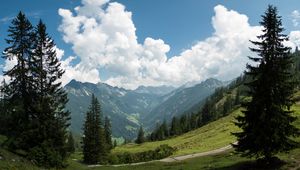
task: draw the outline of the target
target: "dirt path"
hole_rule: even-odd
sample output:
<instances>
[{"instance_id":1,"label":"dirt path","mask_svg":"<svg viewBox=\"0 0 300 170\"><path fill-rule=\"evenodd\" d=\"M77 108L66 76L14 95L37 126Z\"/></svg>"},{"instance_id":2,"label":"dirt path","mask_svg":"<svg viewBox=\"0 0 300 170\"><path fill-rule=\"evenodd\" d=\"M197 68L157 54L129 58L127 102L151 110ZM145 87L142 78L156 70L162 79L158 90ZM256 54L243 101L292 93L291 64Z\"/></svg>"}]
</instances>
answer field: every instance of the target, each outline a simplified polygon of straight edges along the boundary
<instances>
[{"instance_id":1,"label":"dirt path","mask_svg":"<svg viewBox=\"0 0 300 170\"><path fill-rule=\"evenodd\" d=\"M226 151L232 148L232 147L233 146L229 145L218 149L205 152L198 153L186 155L173 157L170 157L159 160L161 162L169 162L182 161L187 159L199 157L213 155L221 153Z\"/></svg>"},{"instance_id":2,"label":"dirt path","mask_svg":"<svg viewBox=\"0 0 300 170\"><path fill-rule=\"evenodd\" d=\"M171 162L182 161L187 159L199 157L213 155L221 153L226 151L232 148L232 147L233 146L230 145L217 149L205 152L198 153L186 155L180 156L170 157L159 160L155 160L146 162L142 162L127 164L109 165L114 167L127 166L131 166L140 165L152 162L158 162L156 161L169 163ZM103 165L90 165L87 167L98 167Z\"/></svg>"}]
</instances>

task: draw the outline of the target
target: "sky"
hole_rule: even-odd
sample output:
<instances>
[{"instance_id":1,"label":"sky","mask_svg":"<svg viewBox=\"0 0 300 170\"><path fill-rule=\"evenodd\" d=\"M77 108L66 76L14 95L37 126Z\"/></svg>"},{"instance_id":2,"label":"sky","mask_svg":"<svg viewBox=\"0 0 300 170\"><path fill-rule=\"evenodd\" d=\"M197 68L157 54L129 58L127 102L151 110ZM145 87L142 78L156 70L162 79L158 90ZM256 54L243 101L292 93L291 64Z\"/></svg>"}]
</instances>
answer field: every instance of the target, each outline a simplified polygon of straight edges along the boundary
<instances>
[{"instance_id":1,"label":"sky","mask_svg":"<svg viewBox=\"0 0 300 170\"><path fill-rule=\"evenodd\" d=\"M257 35L261 34L261 28L259 24L262 15L269 4L276 5L282 18L285 32L291 39L284 44L293 48L300 44L300 1L296 0L283 1L275 0L254 0L250 1L238 0L223 1L219 0L171 0L49 0L7 0L0 6L0 50L2 51L9 45L4 41L8 34L7 30L13 18L22 10L34 26L41 19L45 22L49 35L55 40L57 55L61 61L63 67L66 71L62 79L63 84L67 84L70 80L75 79L79 81L96 83L101 82L129 89L134 89L141 85L150 86L168 85L179 86L189 82L199 82L209 78L216 78L222 80L231 80L240 75L245 70L245 66L249 61L246 56L253 55L248 49L251 45L248 40L255 40ZM7 61L0 58L0 72L8 70L14 66L15 60ZM4 77L0 74L0 80Z\"/></svg>"}]
</instances>

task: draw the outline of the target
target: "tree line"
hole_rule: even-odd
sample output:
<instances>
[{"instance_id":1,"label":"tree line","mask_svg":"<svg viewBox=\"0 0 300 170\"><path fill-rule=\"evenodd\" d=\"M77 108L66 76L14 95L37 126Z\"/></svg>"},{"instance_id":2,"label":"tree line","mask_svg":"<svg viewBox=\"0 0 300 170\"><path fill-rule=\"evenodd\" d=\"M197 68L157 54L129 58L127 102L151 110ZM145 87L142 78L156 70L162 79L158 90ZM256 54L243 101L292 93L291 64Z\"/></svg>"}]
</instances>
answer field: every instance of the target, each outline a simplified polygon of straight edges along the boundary
<instances>
[{"instance_id":1,"label":"tree line","mask_svg":"<svg viewBox=\"0 0 300 170\"><path fill-rule=\"evenodd\" d=\"M204 103L200 109L197 113L184 114L178 117L173 117L169 124L165 119L162 124L158 124L151 134L146 137L147 140L151 141L164 140L171 137L177 136L190 131L201 127L211 122L227 115L234 109L240 106L243 96L245 96L245 87L242 85L246 78L245 76L240 76L226 87L221 87L216 89L214 93L206 99ZM219 101L223 100L223 102Z\"/></svg>"}]
</instances>

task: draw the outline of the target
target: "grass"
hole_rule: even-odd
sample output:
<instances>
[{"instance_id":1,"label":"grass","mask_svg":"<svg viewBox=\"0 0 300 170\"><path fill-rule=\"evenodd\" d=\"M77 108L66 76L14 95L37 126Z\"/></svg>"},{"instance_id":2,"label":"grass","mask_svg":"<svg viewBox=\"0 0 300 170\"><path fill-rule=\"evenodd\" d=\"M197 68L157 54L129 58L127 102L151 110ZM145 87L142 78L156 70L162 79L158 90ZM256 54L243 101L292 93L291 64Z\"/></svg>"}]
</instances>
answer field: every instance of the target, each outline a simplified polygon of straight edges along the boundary
<instances>
[{"instance_id":1,"label":"grass","mask_svg":"<svg viewBox=\"0 0 300 170\"><path fill-rule=\"evenodd\" d=\"M235 153L234 155L232 151L228 151L228 152L216 155L196 158L185 160L186 161L168 163L156 162L149 163L141 165L129 166L114 167L110 166L106 166L91 168L77 162L71 162L67 170L77 169L82 170L86 169L99 170L141 170L139 169L148 170L208 170L212 169L217 170L233 170L256 169L267 170L267 168L258 168L254 159L249 159L241 157ZM299 166L300 154L300 150L299 148L292 151L288 154L280 154L278 157L284 161L283 163L269 168L270 170L277 169L284 170L293 168L297 168Z\"/></svg>"},{"instance_id":2,"label":"grass","mask_svg":"<svg viewBox=\"0 0 300 170\"><path fill-rule=\"evenodd\" d=\"M0 163L0 169L3 170L13 170L17 169L28 170L32 170L39 169L30 162L26 159L16 155L0 147L0 158L1 156Z\"/></svg>"},{"instance_id":3,"label":"grass","mask_svg":"<svg viewBox=\"0 0 300 170\"><path fill-rule=\"evenodd\" d=\"M166 144L177 149L174 155L183 155L207 151L223 147L228 145L237 139L230 133L238 131L238 129L233 123L235 115L236 117L240 112L240 110L236 110L231 114L218 120L211 123L200 128L187 133L180 136L162 141L148 142L141 144L134 144L132 143L116 147L112 152L115 153L132 152L130 153L140 152L148 150L153 150L159 146L159 145Z\"/></svg>"}]
</instances>

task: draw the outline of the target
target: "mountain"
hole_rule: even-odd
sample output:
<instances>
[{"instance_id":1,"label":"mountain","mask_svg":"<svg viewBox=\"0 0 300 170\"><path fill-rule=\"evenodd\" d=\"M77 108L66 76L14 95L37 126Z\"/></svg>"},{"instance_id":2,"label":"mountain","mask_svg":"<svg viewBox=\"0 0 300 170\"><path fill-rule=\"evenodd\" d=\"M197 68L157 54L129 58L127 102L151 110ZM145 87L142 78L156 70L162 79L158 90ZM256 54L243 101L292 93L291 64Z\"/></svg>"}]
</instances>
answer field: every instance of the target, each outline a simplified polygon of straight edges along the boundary
<instances>
[{"instance_id":1,"label":"mountain","mask_svg":"<svg viewBox=\"0 0 300 170\"><path fill-rule=\"evenodd\" d=\"M84 83L73 80L65 86L65 89L68 94L69 101L66 107L71 113L71 128L75 133L81 132L84 116L89 106L92 93L99 99L104 116L108 116L112 122L112 128L113 136L118 137L124 137L132 139L136 137L136 133L140 125L143 125L145 129L152 129L156 123L162 121L164 118L170 121L173 116L177 116L182 114L214 92L215 88L222 86L222 82L215 79L209 79L201 83L191 87L185 87L183 86L176 89L170 86L160 86L156 87L148 86L141 86L134 90L128 90L123 88L113 87L104 83L92 84L94 83Z\"/></svg>"},{"instance_id":2,"label":"mountain","mask_svg":"<svg viewBox=\"0 0 300 170\"><path fill-rule=\"evenodd\" d=\"M67 109L71 111L71 116L72 120L71 125L71 129L77 132L81 131L85 113L89 106L91 98L92 93L99 99L102 109L104 116L108 116L112 122L112 129L114 136L124 136L128 138L133 138L138 127L140 126L139 117L141 114L149 112L151 109L157 105L158 97L157 95L147 94L143 94L137 93L133 91L111 86L103 83L94 84L90 83L83 83L73 80L65 86L65 88L68 94L69 101L67 104Z\"/></svg>"},{"instance_id":3,"label":"mountain","mask_svg":"<svg viewBox=\"0 0 300 170\"><path fill-rule=\"evenodd\" d=\"M223 82L212 78L207 80L193 86L186 86L184 85L166 95L161 97L161 103L148 114L144 114L144 117L142 117L142 122L146 125L144 126L153 129L157 123L161 123L165 118L168 122L175 116L179 116L186 112L187 110L191 111L192 107L196 111L200 109L206 98L213 93L216 88L223 86Z\"/></svg>"},{"instance_id":4,"label":"mountain","mask_svg":"<svg viewBox=\"0 0 300 170\"><path fill-rule=\"evenodd\" d=\"M171 86L156 86L158 87L150 86L139 86L138 88L134 90L134 91L138 93L149 94L164 95L165 95L176 89L175 87Z\"/></svg>"}]
</instances>

